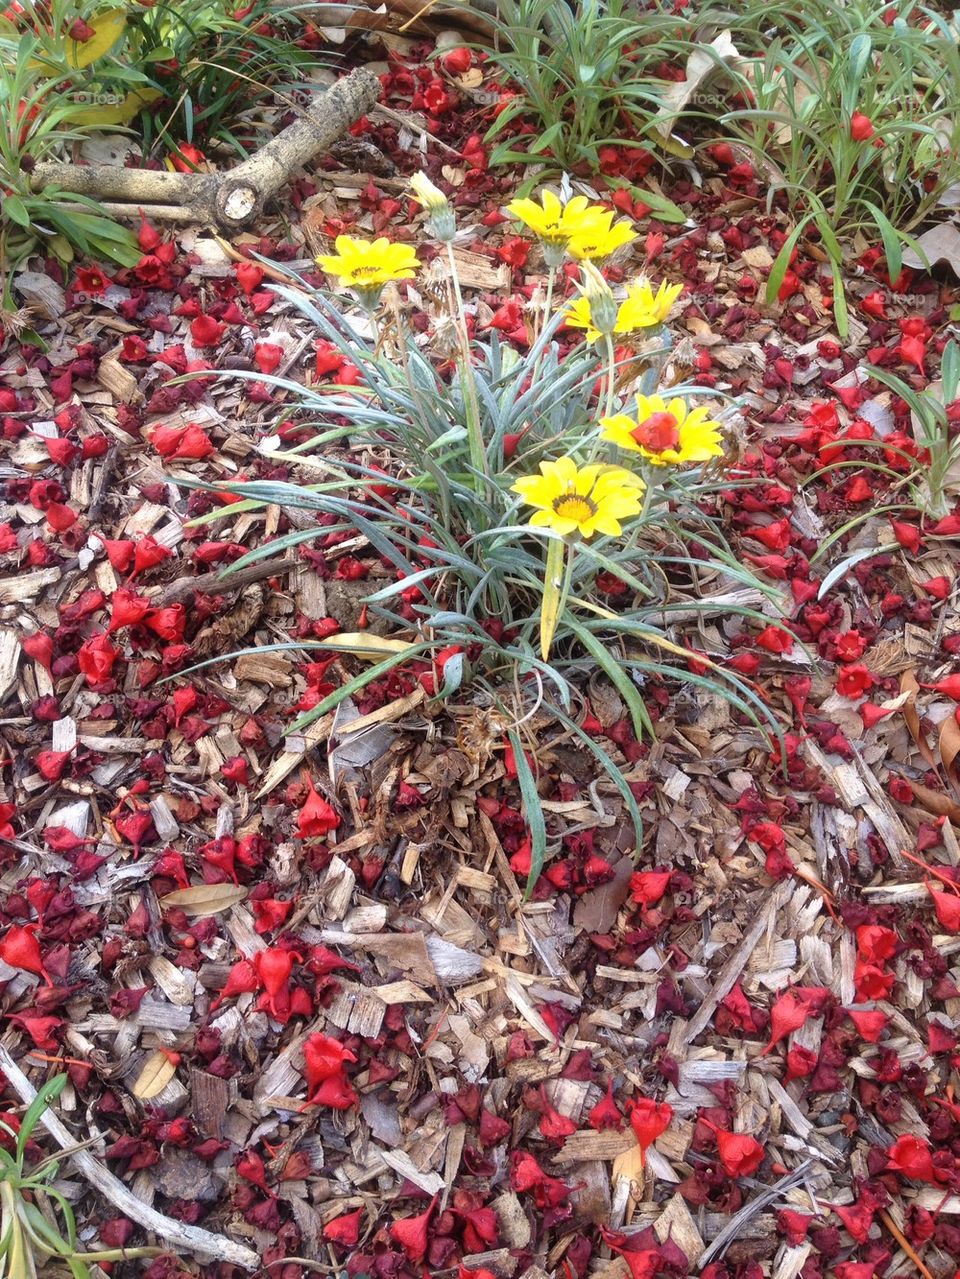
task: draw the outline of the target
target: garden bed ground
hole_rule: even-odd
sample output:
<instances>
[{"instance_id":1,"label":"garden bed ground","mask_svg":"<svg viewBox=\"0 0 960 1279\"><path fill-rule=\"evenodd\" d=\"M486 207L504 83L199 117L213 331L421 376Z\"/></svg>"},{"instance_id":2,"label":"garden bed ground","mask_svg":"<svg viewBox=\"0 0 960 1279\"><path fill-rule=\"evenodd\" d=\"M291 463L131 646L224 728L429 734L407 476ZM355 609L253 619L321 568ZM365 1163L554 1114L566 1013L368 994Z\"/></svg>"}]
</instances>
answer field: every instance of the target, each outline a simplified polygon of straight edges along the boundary
<instances>
[{"instance_id":1,"label":"garden bed ground","mask_svg":"<svg viewBox=\"0 0 960 1279\"><path fill-rule=\"evenodd\" d=\"M420 672L402 670L369 689L354 708L369 730L356 736L330 715L297 739L283 732L310 689L356 670L349 659L311 671L308 654L263 652L264 646L362 627L362 598L385 571L360 538L290 557L285 571L218 582L218 565L274 535L290 513L242 514L203 530L183 524L212 503L175 482L269 475L257 441L275 430L283 398L247 381L168 382L191 364L348 382L350 370L315 357L315 332L270 289L271 275L234 259L247 246L301 271L343 229L415 241L405 179L422 166L452 187L461 230L457 248L477 325L526 343L526 302L545 278L538 254L499 214L518 178L486 170L481 136L491 117L481 84L466 80L430 121L410 108L430 51L420 46L392 64L383 104L321 170L296 183L282 215L226 247L202 230L145 242L141 265L103 280L87 265L64 292L54 267L23 280L24 316L48 344L45 355L8 332L0 374L4 418L0 664L4 861L0 902L11 931L38 920L44 975L2 966L3 1041L35 1082L67 1066L62 1118L139 1197L168 1215L247 1243L285 1279L297 1279L305 1256L320 1270L394 1276L484 1269L496 1276L793 1275L953 1274L960 1254L960 1109L953 1104L959 1019L955 898L934 903L917 855L951 880L958 870L955 685L929 689L955 668L958 516L936 524L878 513L811 565L826 537L888 494L853 423L868 422L876 440L900 431L888 393L856 372L869 356L921 388L934 379L956 288L917 271L891 287L872 245L847 279L851 336L840 343L817 260L801 252L774 307L762 304L763 285L787 224L744 162L720 154L696 184L663 182L688 224L641 223L640 250L621 265L688 286L674 322L677 368L743 402L737 473L756 483L729 491L724 527L745 560L779 585L796 644L733 616L685 640L754 679L787 728L785 761L724 703L668 683L643 689L657 716L657 741L637 743L619 697L598 681L583 690L592 732L623 761L646 818L642 851L614 793L568 736L543 718L525 725L555 855L530 902L512 866L526 833L502 722L466 691L450 706L430 701ZM344 1041L359 1106L305 1105L304 1043L318 1034ZM145 1241L68 1168L61 1187L75 1204L86 1244ZM641 1096L670 1102L674 1119L639 1167L627 1103ZM827 584L829 571L857 547L884 547ZM162 684L191 663L245 647L251 652ZM401 303L418 324L431 305L423 284ZM313 785L337 807L333 830L321 805L301 816ZM151 1264L156 1279L193 1265L187 1255ZM153 612L133 620L127 588L148 598ZM22 650L20 638L37 630L54 639ZM81 451L52 443L70 426ZM112 610L118 630L94 644ZM825 460L853 465L814 476Z\"/></svg>"}]
</instances>

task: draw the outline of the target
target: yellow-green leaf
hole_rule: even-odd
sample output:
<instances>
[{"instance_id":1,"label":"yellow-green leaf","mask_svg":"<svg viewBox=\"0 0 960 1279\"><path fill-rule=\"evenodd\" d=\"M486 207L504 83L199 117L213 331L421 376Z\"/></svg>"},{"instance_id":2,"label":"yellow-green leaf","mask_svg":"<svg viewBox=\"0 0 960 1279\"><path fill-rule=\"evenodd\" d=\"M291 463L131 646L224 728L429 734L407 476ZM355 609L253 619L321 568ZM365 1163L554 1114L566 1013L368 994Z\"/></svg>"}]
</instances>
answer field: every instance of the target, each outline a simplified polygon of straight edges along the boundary
<instances>
[{"instance_id":1,"label":"yellow-green leaf","mask_svg":"<svg viewBox=\"0 0 960 1279\"><path fill-rule=\"evenodd\" d=\"M127 124L143 109L163 96L160 90L144 88L128 93L119 103L96 105L71 114L70 122L81 126L98 127Z\"/></svg>"},{"instance_id":2,"label":"yellow-green leaf","mask_svg":"<svg viewBox=\"0 0 960 1279\"><path fill-rule=\"evenodd\" d=\"M175 891L166 895L158 901L162 909L178 908L191 917L205 917L229 909L245 899L248 893L246 888L230 884L221 884L199 885Z\"/></svg>"},{"instance_id":3,"label":"yellow-green leaf","mask_svg":"<svg viewBox=\"0 0 960 1279\"><path fill-rule=\"evenodd\" d=\"M74 68L83 68L90 65L110 50L123 34L126 24L126 12L122 9L112 9L96 16L89 24L94 33L88 40L80 42L67 40L66 51L66 61Z\"/></svg>"},{"instance_id":4,"label":"yellow-green leaf","mask_svg":"<svg viewBox=\"0 0 960 1279\"><path fill-rule=\"evenodd\" d=\"M359 656L375 660L384 656L403 652L416 647L411 642L388 638L365 632L340 633L324 638L321 642L324 646L335 650L351 652Z\"/></svg>"},{"instance_id":5,"label":"yellow-green leaf","mask_svg":"<svg viewBox=\"0 0 960 1279\"><path fill-rule=\"evenodd\" d=\"M158 1049L149 1056L132 1088L133 1095L141 1100L148 1100L157 1097L175 1077L176 1068L167 1055Z\"/></svg>"},{"instance_id":6,"label":"yellow-green leaf","mask_svg":"<svg viewBox=\"0 0 960 1279\"><path fill-rule=\"evenodd\" d=\"M550 649L562 607L564 557L567 545L560 539L554 538L548 541L540 624L541 655L544 661L548 659Z\"/></svg>"}]
</instances>

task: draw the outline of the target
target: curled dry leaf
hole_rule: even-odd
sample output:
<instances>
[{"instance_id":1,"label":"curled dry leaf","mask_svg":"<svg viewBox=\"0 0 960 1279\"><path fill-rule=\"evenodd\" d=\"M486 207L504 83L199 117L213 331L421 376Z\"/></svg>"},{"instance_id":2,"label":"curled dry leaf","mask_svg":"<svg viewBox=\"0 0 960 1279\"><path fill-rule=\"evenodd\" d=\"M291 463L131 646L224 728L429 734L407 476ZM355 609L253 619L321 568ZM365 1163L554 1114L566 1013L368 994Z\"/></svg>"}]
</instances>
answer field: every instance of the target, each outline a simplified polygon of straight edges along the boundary
<instances>
[{"instance_id":1,"label":"curled dry leaf","mask_svg":"<svg viewBox=\"0 0 960 1279\"><path fill-rule=\"evenodd\" d=\"M150 1055L144 1065L131 1090L134 1096L140 1100L150 1100L160 1095L175 1076L176 1066L163 1051L157 1050Z\"/></svg>"},{"instance_id":2,"label":"curled dry leaf","mask_svg":"<svg viewBox=\"0 0 960 1279\"><path fill-rule=\"evenodd\" d=\"M199 885L169 893L159 900L162 909L179 908L189 916L198 918L217 914L238 904L246 898L248 889L230 884Z\"/></svg>"}]
</instances>

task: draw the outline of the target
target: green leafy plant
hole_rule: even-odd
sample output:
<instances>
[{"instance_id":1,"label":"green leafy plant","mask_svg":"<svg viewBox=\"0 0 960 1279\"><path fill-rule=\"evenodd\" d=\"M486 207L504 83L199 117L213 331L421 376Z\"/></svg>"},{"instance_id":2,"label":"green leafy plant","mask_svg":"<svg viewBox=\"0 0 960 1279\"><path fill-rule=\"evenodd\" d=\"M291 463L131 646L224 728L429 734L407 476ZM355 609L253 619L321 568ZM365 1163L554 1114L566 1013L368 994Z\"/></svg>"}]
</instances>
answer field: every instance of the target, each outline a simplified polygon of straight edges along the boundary
<instances>
[{"instance_id":1,"label":"green leafy plant","mask_svg":"<svg viewBox=\"0 0 960 1279\"><path fill-rule=\"evenodd\" d=\"M323 58L295 43L294 37L302 27L301 10L294 6L286 8L261 0L239 8L230 0L210 0L192 5L180 0L163 0L148 8L132 9L126 28L125 61L147 75L159 98L138 117L146 151L158 142L166 149L176 149L181 143L221 144L243 156L253 144L256 131L250 119L251 110L277 94L285 95L295 88L305 66L323 65ZM116 59L110 73L112 83L119 86L125 70Z\"/></svg>"},{"instance_id":2,"label":"green leafy plant","mask_svg":"<svg viewBox=\"0 0 960 1279\"><path fill-rule=\"evenodd\" d=\"M640 831L640 816L625 774L581 724L582 687L599 670L619 692L638 736L653 733L643 689L664 678L725 698L754 723L777 733L776 719L748 681L686 645L684 624L737 614L768 624L759 606L775 593L741 565L727 545L710 505L731 478L697 468L647 464L634 453L625 464L646 484L619 536L611 527L577 534L557 520L583 500L557 499L540 522L524 504L555 457L584 474L609 473L615 450L602 440L596 422L595 386L610 377L609 361L587 342L562 352L556 338L563 315L553 315L524 353L491 336L469 340L458 286L451 289L446 316L436 326L457 358L454 376L443 376L436 350L424 349L396 316L394 328L378 339L372 299L365 301L373 339L328 296L304 286L276 290L314 324L317 334L359 366L363 380L350 389L310 388L273 375L262 379L284 392L307 421L284 420L260 448L274 463L294 468L302 478L230 484L230 516L275 505L333 519L285 533L236 561L229 573L345 530L364 538L395 579L370 593L365 604L390 634L333 636L312 646L374 661L296 721L298 731L398 665L431 672L434 692L455 707L461 697L478 698L496 708L513 735L540 709L580 740L610 778ZM617 372L628 384L652 393L669 341L662 335ZM521 752L514 752L533 837L532 885L544 860L545 836L532 814L536 786ZM195 522L213 524L228 513L219 505ZM357 258L357 279L369 281L374 268Z\"/></svg>"},{"instance_id":3,"label":"green leafy plant","mask_svg":"<svg viewBox=\"0 0 960 1279\"><path fill-rule=\"evenodd\" d=\"M0 40L0 209L0 269L4 274L4 303L10 307L9 284L15 267L41 241L65 263L77 252L132 265L139 257L132 234L104 214L96 200L47 187L41 192L32 191L30 176L39 161L56 158L67 143L83 139L88 127L80 121L86 105L76 97L71 67L65 57L56 71L52 67L49 50L37 35L21 35L13 52Z\"/></svg>"},{"instance_id":4,"label":"green leafy plant","mask_svg":"<svg viewBox=\"0 0 960 1279\"><path fill-rule=\"evenodd\" d=\"M0 1279L36 1279L37 1272L52 1261L68 1268L74 1279L91 1279L90 1264L161 1255L162 1249L149 1247L85 1252L79 1246L75 1217L69 1202L55 1186L63 1154L48 1156L31 1165L27 1158L27 1147L45 1110L61 1095L68 1079L65 1074L53 1077L40 1089L16 1126L8 1115L0 1120L3 1143L0 1147Z\"/></svg>"},{"instance_id":5,"label":"green leafy plant","mask_svg":"<svg viewBox=\"0 0 960 1279\"><path fill-rule=\"evenodd\" d=\"M776 297L800 237L816 235L831 267L838 329L845 336L847 320L841 268L847 245L856 237L882 245L891 279L901 272L903 243L915 245L910 233L934 208L945 190L960 180L960 116L955 109L960 91L960 59L954 21L903 1L892 12L855 3L820 15L817 6L802 16L774 9L769 16L780 23L780 31L759 50L741 49L745 59L729 75L751 105L724 113L717 122L725 136L746 145L754 154L756 167L769 183L769 201L782 193L797 220L775 262L768 281L768 302Z\"/></svg>"},{"instance_id":6,"label":"green leafy plant","mask_svg":"<svg viewBox=\"0 0 960 1279\"><path fill-rule=\"evenodd\" d=\"M600 163L599 150L606 145L639 146L657 106L656 78L649 73L657 35L670 33L677 23L665 14L642 12L628 0L582 0L575 6L548 0L500 0L496 20L497 43L491 57L518 92L499 113L487 136L491 140L509 132L517 124L535 123L536 133L521 144L507 136L492 152L490 162L545 165L545 172L596 172Z\"/></svg>"}]
</instances>

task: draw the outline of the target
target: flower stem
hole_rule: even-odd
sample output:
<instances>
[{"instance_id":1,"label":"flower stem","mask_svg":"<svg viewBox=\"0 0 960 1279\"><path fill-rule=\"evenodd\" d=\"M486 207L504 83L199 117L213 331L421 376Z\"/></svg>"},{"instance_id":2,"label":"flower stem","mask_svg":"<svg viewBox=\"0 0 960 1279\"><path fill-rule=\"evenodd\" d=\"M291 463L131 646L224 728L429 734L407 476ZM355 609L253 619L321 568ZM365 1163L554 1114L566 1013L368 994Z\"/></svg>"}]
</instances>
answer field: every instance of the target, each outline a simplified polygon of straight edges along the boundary
<instances>
[{"instance_id":1,"label":"flower stem","mask_svg":"<svg viewBox=\"0 0 960 1279\"><path fill-rule=\"evenodd\" d=\"M548 660L550 649L559 620L565 608L570 589L575 552L573 545L560 538L551 538L547 546L544 587L541 608L540 628L541 654L544 661Z\"/></svg>"},{"instance_id":2,"label":"flower stem","mask_svg":"<svg viewBox=\"0 0 960 1279\"><path fill-rule=\"evenodd\" d=\"M460 353L457 361L463 395L471 466L477 472L476 483L479 491L483 491L489 478L489 471L480 418L479 399L471 360L470 345L462 294L452 242L447 240L446 247L456 311L456 321L459 339Z\"/></svg>"},{"instance_id":3,"label":"flower stem","mask_svg":"<svg viewBox=\"0 0 960 1279\"><path fill-rule=\"evenodd\" d=\"M613 337L612 333L605 333L604 338L604 343L607 365L607 379L605 405L603 413L604 417L612 416L613 412L616 374L616 358Z\"/></svg>"},{"instance_id":4,"label":"flower stem","mask_svg":"<svg viewBox=\"0 0 960 1279\"><path fill-rule=\"evenodd\" d=\"M542 319L538 337L542 334L550 320L552 309L553 296L557 271L556 267L551 266L549 270Z\"/></svg>"}]
</instances>

